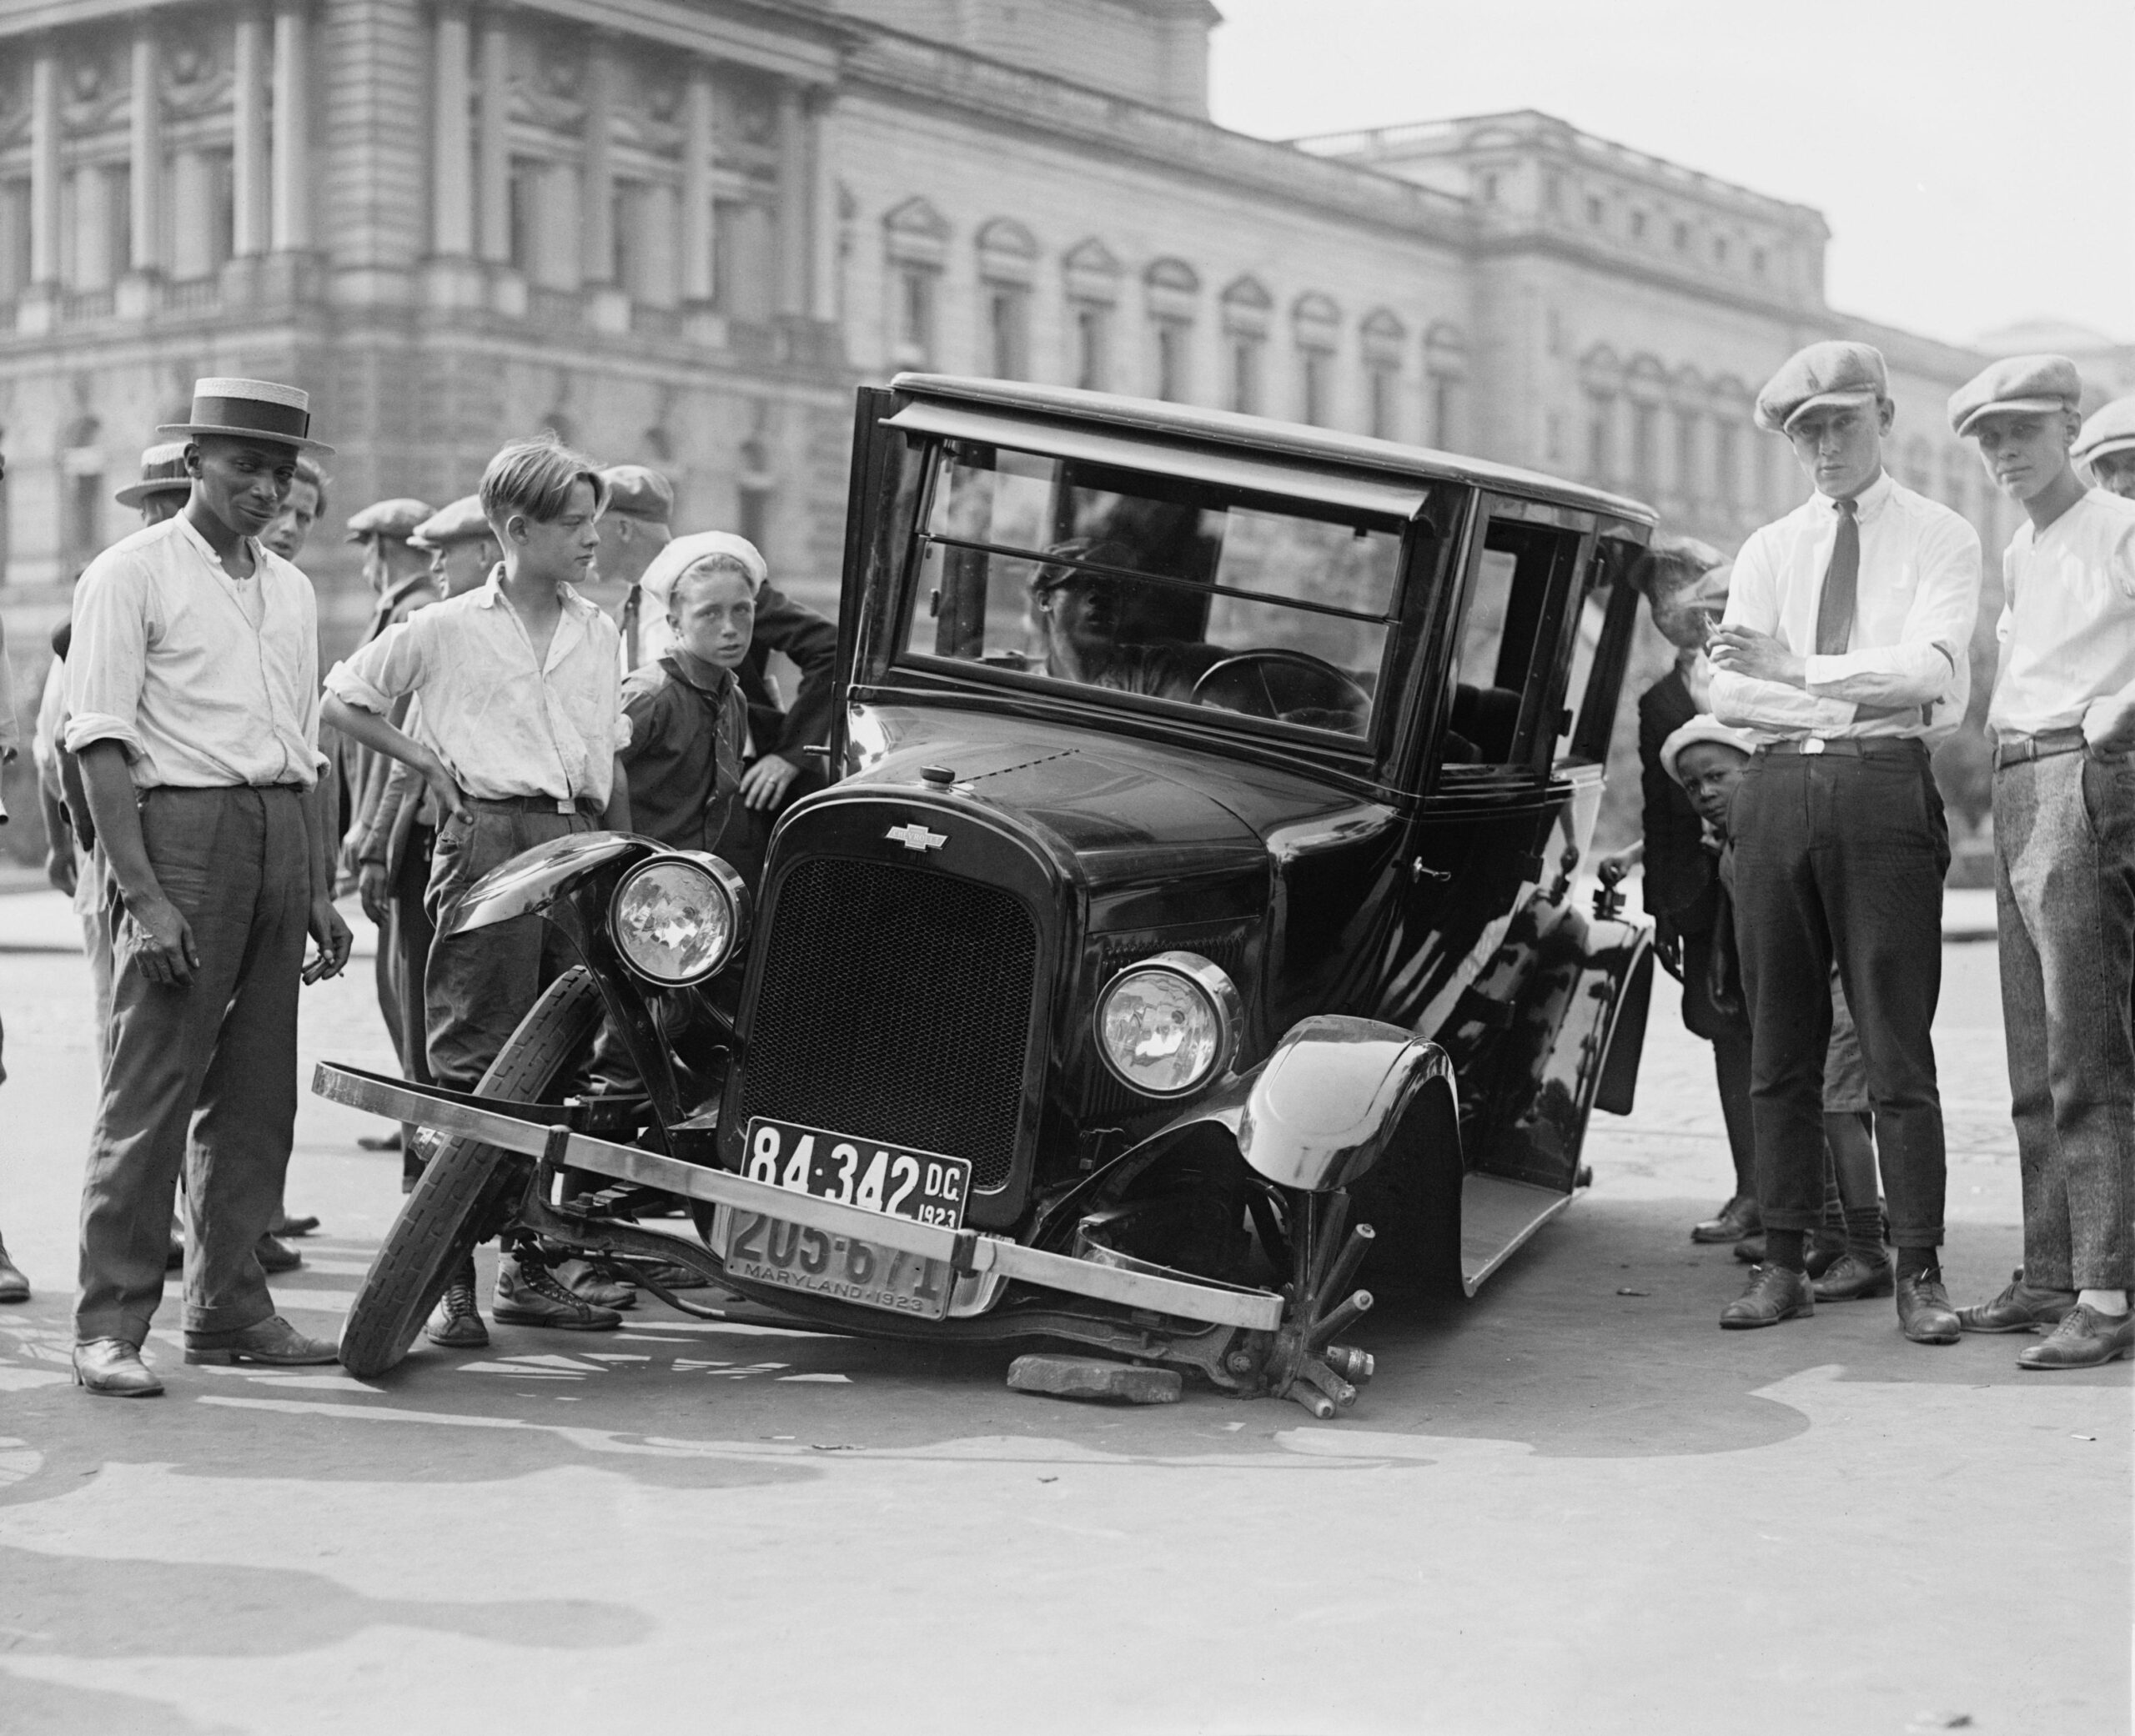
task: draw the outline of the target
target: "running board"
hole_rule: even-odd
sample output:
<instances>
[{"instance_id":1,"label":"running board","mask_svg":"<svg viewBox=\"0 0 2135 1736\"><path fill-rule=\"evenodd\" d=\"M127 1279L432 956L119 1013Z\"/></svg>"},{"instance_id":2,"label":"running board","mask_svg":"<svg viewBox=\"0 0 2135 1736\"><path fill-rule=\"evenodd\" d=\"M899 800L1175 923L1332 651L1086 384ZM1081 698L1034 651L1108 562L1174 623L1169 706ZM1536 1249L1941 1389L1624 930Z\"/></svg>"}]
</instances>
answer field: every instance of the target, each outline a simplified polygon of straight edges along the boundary
<instances>
[{"instance_id":1,"label":"running board","mask_svg":"<svg viewBox=\"0 0 2135 1736\"><path fill-rule=\"evenodd\" d=\"M1469 1172L1463 1182L1460 1226L1462 1281L1466 1295L1473 1297L1483 1283L1544 1224L1569 1207L1571 1194L1480 1172Z\"/></svg>"},{"instance_id":2,"label":"running board","mask_svg":"<svg viewBox=\"0 0 2135 1736\"><path fill-rule=\"evenodd\" d=\"M1103 1266L970 1230L951 1230L810 1196L575 1131L555 1117L558 1108L509 1102L490 1107L467 1096L324 1061L317 1066L312 1090L322 1097L395 1120L468 1137L555 1164L843 1235L946 1263L958 1273L997 1272L1009 1279L1186 1319L1260 1331L1274 1332L1281 1324L1284 1298L1271 1293Z\"/></svg>"}]
</instances>

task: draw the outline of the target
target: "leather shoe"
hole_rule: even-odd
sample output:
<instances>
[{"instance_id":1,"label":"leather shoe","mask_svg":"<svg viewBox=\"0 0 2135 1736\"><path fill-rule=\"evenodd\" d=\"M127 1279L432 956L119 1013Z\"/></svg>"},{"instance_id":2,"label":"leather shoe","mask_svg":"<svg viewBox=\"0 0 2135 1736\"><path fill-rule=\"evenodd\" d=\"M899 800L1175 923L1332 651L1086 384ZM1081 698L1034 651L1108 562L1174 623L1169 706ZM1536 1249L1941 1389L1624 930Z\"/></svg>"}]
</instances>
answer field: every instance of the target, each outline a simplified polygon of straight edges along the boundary
<instances>
[{"instance_id":1,"label":"leather shoe","mask_svg":"<svg viewBox=\"0 0 2135 1736\"><path fill-rule=\"evenodd\" d=\"M244 1361L276 1367L338 1363L337 1346L300 1334L283 1317L273 1316L251 1327L233 1331L198 1332L188 1330L184 1333L184 1360L188 1364L234 1365Z\"/></svg>"},{"instance_id":2,"label":"leather shoe","mask_svg":"<svg viewBox=\"0 0 2135 1736\"><path fill-rule=\"evenodd\" d=\"M170 1230L166 1257L166 1272L182 1271L184 1263L185 1245L181 1225L174 1218Z\"/></svg>"},{"instance_id":3,"label":"leather shoe","mask_svg":"<svg viewBox=\"0 0 2135 1736\"><path fill-rule=\"evenodd\" d=\"M320 1221L315 1215L294 1217L284 1211L279 1214L269 1233L275 1237L288 1238L300 1238L309 1235L319 1228Z\"/></svg>"},{"instance_id":4,"label":"leather shoe","mask_svg":"<svg viewBox=\"0 0 2135 1736\"><path fill-rule=\"evenodd\" d=\"M1984 1333L2005 1333L2025 1332L2057 1323L2076 1304L2076 1292L2027 1284L2021 1267L2013 1272L2011 1283L1991 1302L1957 1310L1963 1331Z\"/></svg>"},{"instance_id":5,"label":"leather shoe","mask_svg":"<svg viewBox=\"0 0 2135 1736\"><path fill-rule=\"evenodd\" d=\"M552 1269L556 1280L575 1296L598 1307L622 1312L636 1307L637 1290L629 1283L610 1281L584 1258L570 1257L560 1262Z\"/></svg>"},{"instance_id":6,"label":"leather shoe","mask_svg":"<svg viewBox=\"0 0 2135 1736\"><path fill-rule=\"evenodd\" d=\"M31 1296L30 1282L26 1275L14 1265L7 1252L3 1241L0 1241L0 1304L20 1302L29 1300Z\"/></svg>"},{"instance_id":7,"label":"leather shoe","mask_svg":"<svg viewBox=\"0 0 2135 1736\"><path fill-rule=\"evenodd\" d=\"M1761 1229L1761 1217L1757 1201L1751 1196L1739 1195L1729 1200L1715 1217L1694 1225L1690 1236L1694 1243L1711 1244L1735 1242Z\"/></svg>"},{"instance_id":8,"label":"leather shoe","mask_svg":"<svg viewBox=\"0 0 2135 1736\"><path fill-rule=\"evenodd\" d=\"M1957 1315L1951 1304L1938 1268L1932 1268L1916 1277L1896 1277L1895 1284L1896 1306L1904 1337L1914 1342L1948 1345L1957 1342L1962 1330Z\"/></svg>"},{"instance_id":9,"label":"leather shoe","mask_svg":"<svg viewBox=\"0 0 2135 1736\"><path fill-rule=\"evenodd\" d=\"M255 1245L254 1254L264 1271L269 1273L282 1273L297 1269L303 1265L301 1255L280 1242L271 1233L262 1234Z\"/></svg>"},{"instance_id":10,"label":"leather shoe","mask_svg":"<svg viewBox=\"0 0 2135 1736\"><path fill-rule=\"evenodd\" d=\"M443 1347L474 1349L485 1347L490 1342L475 1297L475 1273L470 1261L448 1286L424 1331L429 1341Z\"/></svg>"},{"instance_id":11,"label":"leather shoe","mask_svg":"<svg viewBox=\"0 0 2135 1736\"><path fill-rule=\"evenodd\" d=\"M499 1261L492 1313L500 1324L526 1325L575 1331L600 1331L618 1328L622 1322L617 1311L590 1302L565 1288L549 1269L535 1260L507 1256Z\"/></svg>"},{"instance_id":12,"label":"leather shoe","mask_svg":"<svg viewBox=\"0 0 2135 1736\"><path fill-rule=\"evenodd\" d=\"M2135 1353L2135 1314L2110 1315L2079 1302L2069 1307L2054 1330L2038 1344L2026 1347L2017 1358L2020 1369L2047 1370L2097 1366Z\"/></svg>"},{"instance_id":13,"label":"leather shoe","mask_svg":"<svg viewBox=\"0 0 2135 1736\"><path fill-rule=\"evenodd\" d=\"M1749 1329L1771 1326L1791 1317L1808 1317L1813 1315L1816 1300L1807 1275L1768 1263L1754 1267L1743 1294L1724 1308L1719 1322L1723 1329Z\"/></svg>"},{"instance_id":14,"label":"leather shoe","mask_svg":"<svg viewBox=\"0 0 2135 1736\"><path fill-rule=\"evenodd\" d=\"M1821 1277L1839 1262L1845 1252L1843 1239L1826 1237L1823 1232L1813 1232L1804 1252L1804 1268L1812 1281Z\"/></svg>"},{"instance_id":15,"label":"leather shoe","mask_svg":"<svg viewBox=\"0 0 2135 1736\"><path fill-rule=\"evenodd\" d=\"M1880 1297L1893 1294L1893 1268L1887 1258L1871 1263L1850 1252L1844 1252L1811 1283L1815 1298L1821 1302Z\"/></svg>"},{"instance_id":16,"label":"leather shoe","mask_svg":"<svg viewBox=\"0 0 2135 1736\"><path fill-rule=\"evenodd\" d=\"M1761 1231L1736 1242L1732 1251L1734 1257L1743 1263L1753 1266L1765 1264L1767 1251L1766 1237Z\"/></svg>"},{"instance_id":17,"label":"leather shoe","mask_svg":"<svg viewBox=\"0 0 2135 1736\"><path fill-rule=\"evenodd\" d=\"M162 1382L143 1362L138 1347L120 1338L103 1337L75 1345L73 1352L73 1381L93 1395L129 1397L158 1396L164 1391Z\"/></svg>"}]
</instances>

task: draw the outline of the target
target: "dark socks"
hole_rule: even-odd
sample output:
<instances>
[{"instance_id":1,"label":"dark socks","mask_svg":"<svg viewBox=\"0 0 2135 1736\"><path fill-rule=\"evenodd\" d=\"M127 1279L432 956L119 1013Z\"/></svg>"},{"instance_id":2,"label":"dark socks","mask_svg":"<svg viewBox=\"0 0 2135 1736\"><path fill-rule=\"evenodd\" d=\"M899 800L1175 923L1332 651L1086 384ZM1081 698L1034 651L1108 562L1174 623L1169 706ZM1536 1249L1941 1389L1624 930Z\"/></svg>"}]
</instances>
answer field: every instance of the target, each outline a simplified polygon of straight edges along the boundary
<instances>
[{"instance_id":1,"label":"dark socks","mask_svg":"<svg viewBox=\"0 0 2135 1736\"><path fill-rule=\"evenodd\" d=\"M1866 1208L1847 1208L1844 1213L1844 1230L1846 1249L1856 1259L1871 1265L1880 1264L1885 1258L1881 1234L1880 1210L1872 1205Z\"/></svg>"},{"instance_id":2,"label":"dark socks","mask_svg":"<svg viewBox=\"0 0 2135 1736\"><path fill-rule=\"evenodd\" d=\"M1901 1248L1896 1250L1894 1276L1899 1280L1916 1279L1923 1277L1939 1276L1939 1261L1936 1248Z\"/></svg>"},{"instance_id":3,"label":"dark socks","mask_svg":"<svg viewBox=\"0 0 2135 1736\"><path fill-rule=\"evenodd\" d=\"M1782 1230L1768 1228L1766 1232L1766 1263L1798 1272L1806 1272L1805 1232L1798 1230Z\"/></svg>"}]
</instances>

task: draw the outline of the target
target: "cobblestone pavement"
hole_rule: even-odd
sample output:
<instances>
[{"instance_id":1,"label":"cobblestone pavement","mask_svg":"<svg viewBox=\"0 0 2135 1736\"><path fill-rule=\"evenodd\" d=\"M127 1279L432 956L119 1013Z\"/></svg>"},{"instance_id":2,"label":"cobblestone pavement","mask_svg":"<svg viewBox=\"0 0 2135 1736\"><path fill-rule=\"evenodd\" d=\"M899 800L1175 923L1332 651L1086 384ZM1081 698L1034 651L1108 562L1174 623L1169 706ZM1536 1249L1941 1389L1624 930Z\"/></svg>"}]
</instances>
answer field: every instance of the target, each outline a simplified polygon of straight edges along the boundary
<instances>
[{"instance_id":1,"label":"cobblestone pavement","mask_svg":"<svg viewBox=\"0 0 2135 1736\"><path fill-rule=\"evenodd\" d=\"M1469 1304L1390 1305L1359 1332L1382 1370L1352 1417L1322 1427L1291 1407L1193 1393L1172 1408L1095 1410L1007 1392L999 1353L941 1354L638 1312L620 1333L587 1337L500 1329L484 1353L421 1352L389 1379L183 1367L172 1304L149 1344L171 1392L152 1403L91 1402L68 1384L65 1279L92 1089L82 964L61 954L0 953L9 1081L0 1095L0 1223L39 1292L0 1317L0 1732L549 1731L912 1727L942 1733L1613 1733L1971 1730L2073 1736L2127 1729L2129 1368L2055 1378L2017 1375L2010 1339L1908 1347L1883 1302L1824 1308L1814 1320L1747 1336L1714 1329L1741 1268L1684 1234L1727 1190L1705 1051L1682 1033L1664 982L1634 1117L1595 1130L1595 1186ZM1952 1142L1951 1280L1962 1297L1995 1288L2017 1257L2017 1191L1989 946L1950 947L1940 1043ZM355 1149L363 1119L307 1098L289 1198L326 1222L276 1297L300 1325L331 1331L397 1204L397 1159ZM364 980L308 992L305 1055L389 1061Z\"/></svg>"}]
</instances>

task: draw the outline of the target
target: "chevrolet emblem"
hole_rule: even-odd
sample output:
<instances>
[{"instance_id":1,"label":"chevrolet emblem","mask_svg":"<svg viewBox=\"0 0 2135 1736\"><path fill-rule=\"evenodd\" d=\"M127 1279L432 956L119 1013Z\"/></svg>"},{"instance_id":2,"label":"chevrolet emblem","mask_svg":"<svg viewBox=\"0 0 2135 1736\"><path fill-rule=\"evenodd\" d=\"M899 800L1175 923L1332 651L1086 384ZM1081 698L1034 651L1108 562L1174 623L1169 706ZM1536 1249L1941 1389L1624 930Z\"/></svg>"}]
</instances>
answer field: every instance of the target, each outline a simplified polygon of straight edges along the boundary
<instances>
[{"instance_id":1,"label":"chevrolet emblem","mask_svg":"<svg viewBox=\"0 0 2135 1736\"><path fill-rule=\"evenodd\" d=\"M909 850L920 853L942 847L947 841L947 835L933 832L920 823L914 822L887 829L884 838L898 841Z\"/></svg>"}]
</instances>

